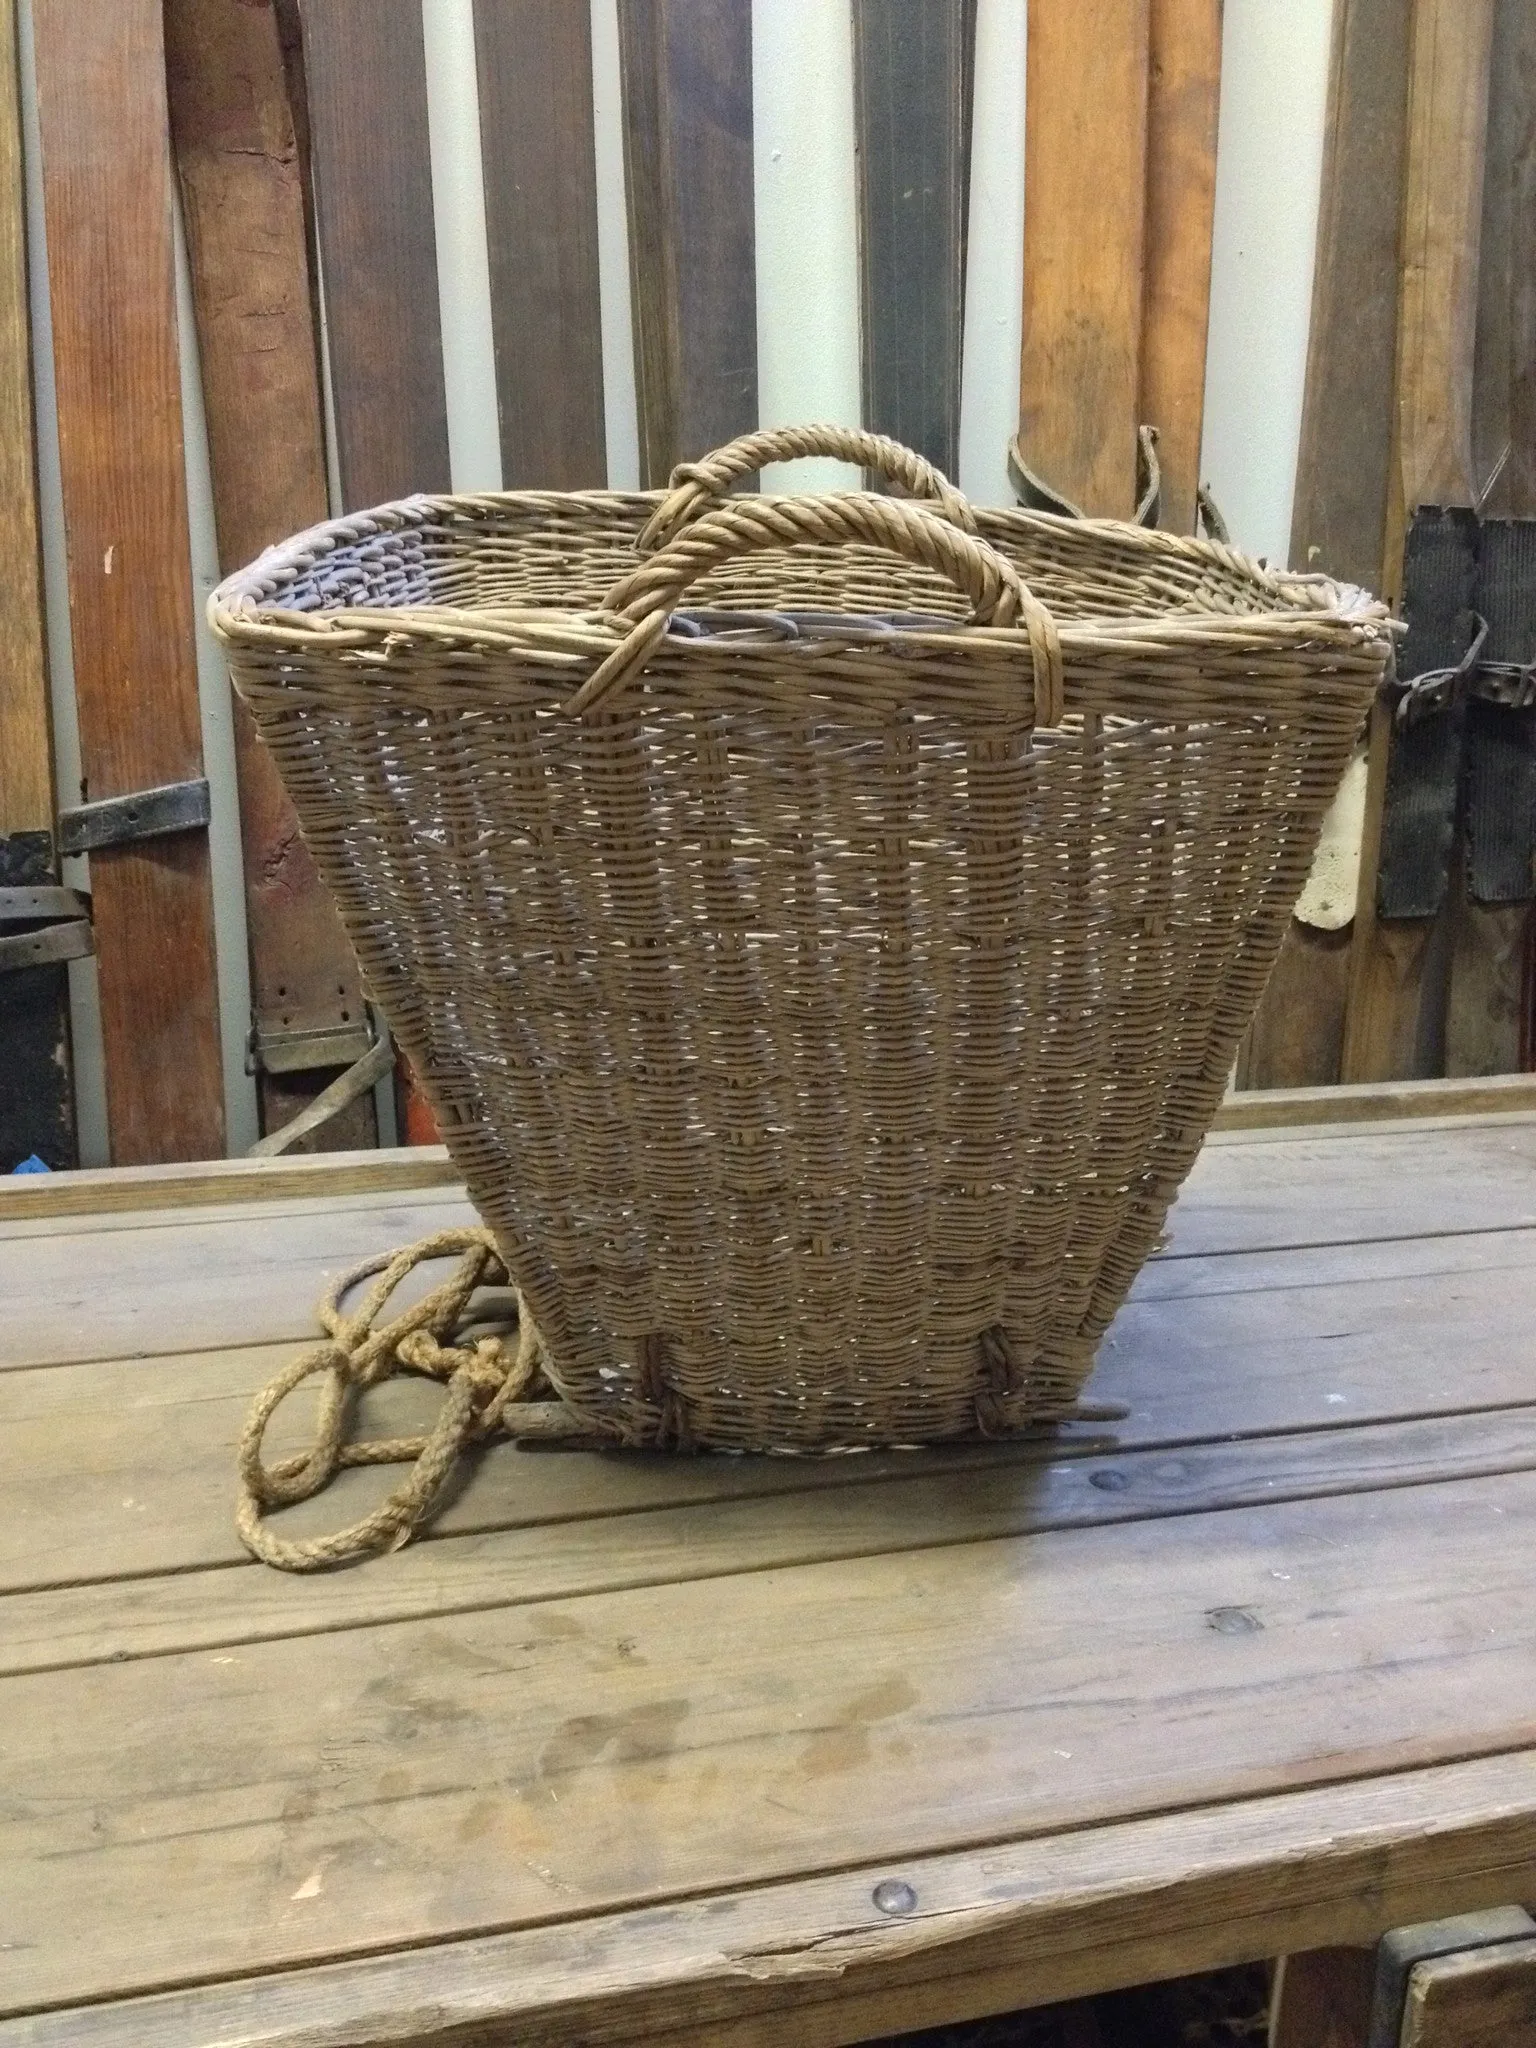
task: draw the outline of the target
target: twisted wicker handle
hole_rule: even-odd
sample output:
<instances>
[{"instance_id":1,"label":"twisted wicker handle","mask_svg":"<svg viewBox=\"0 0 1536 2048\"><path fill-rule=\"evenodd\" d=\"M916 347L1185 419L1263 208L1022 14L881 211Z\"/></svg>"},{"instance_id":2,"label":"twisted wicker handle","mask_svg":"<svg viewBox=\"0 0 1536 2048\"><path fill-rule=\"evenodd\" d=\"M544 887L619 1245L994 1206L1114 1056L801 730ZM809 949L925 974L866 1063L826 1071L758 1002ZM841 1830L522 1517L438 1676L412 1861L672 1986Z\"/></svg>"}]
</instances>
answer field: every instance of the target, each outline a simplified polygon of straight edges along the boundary
<instances>
[{"instance_id":1,"label":"twisted wicker handle","mask_svg":"<svg viewBox=\"0 0 1536 2048\"><path fill-rule=\"evenodd\" d=\"M1050 612L1029 590L1010 561L985 541L914 503L871 494L848 493L773 499L738 496L694 523L656 555L619 581L610 592L604 609L632 623L632 630L563 708L574 715L589 713L642 669L667 632L672 611L694 580L735 555L805 543L861 543L886 548L948 577L974 603L973 623L1026 628L1032 656L1035 724L1059 724L1063 710L1062 656L1058 632Z\"/></svg>"},{"instance_id":2,"label":"twisted wicker handle","mask_svg":"<svg viewBox=\"0 0 1536 2048\"><path fill-rule=\"evenodd\" d=\"M636 543L639 552L650 553L671 541L680 528L725 497L735 482L768 464L806 457L831 457L877 471L903 486L912 497L929 500L946 519L970 532L976 531L976 517L966 497L933 465L906 445L879 434L827 424L765 430L741 436L693 463L681 463L671 472L669 494L651 517Z\"/></svg>"}]
</instances>

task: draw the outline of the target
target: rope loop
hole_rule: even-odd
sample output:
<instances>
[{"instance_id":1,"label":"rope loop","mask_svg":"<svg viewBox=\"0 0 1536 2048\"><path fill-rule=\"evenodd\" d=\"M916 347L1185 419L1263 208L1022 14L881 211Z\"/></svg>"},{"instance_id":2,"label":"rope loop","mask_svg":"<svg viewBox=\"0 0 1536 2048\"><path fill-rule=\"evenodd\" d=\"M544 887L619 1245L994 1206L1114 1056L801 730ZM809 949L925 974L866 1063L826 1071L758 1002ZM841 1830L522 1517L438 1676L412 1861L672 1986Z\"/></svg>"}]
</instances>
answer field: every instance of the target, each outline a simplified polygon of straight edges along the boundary
<instances>
[{"instance_id":1,"label":"rope loop","mask_svg":"<svg viewBox=\"0 0 1536 2048\"><path fill-rule=\"evenodd\" d=\"M477 1287L507 1285L509 1277L488 1229L445 1230L393 1253L372 1256L334 1280L316 1311L327 1337L295 1358L259 1395L247 1418L238 1447L237 1531L253 1556L293 1572L325 1569L403 1544L430 1514L461 1455L470 1445L507 1427L506 1409L528 1393L543 1365L543 1343L519 1293L515 1336L482 1336L467 1344L451 1342ZM345 1466L410 1462L408 1476L376 1509L345 1529L317 1537L292 1541L275 1535L265 1518L269 1510L312 1498ZM347 1442L346 1432L357 1394L404 1369L442 1381L447 1392L434 1424L425 1435ZM286 1398L307 1380L324 1374L314 1439L308 1450L268 1465L262 1454L267 1427ZM459 1253L454 1274L391 1320L378 1320L391 1296L417 1264ZM374 1281L351 1314L342 1309L343 1298L370 1275Z\"/></svg>"}]
</instances>

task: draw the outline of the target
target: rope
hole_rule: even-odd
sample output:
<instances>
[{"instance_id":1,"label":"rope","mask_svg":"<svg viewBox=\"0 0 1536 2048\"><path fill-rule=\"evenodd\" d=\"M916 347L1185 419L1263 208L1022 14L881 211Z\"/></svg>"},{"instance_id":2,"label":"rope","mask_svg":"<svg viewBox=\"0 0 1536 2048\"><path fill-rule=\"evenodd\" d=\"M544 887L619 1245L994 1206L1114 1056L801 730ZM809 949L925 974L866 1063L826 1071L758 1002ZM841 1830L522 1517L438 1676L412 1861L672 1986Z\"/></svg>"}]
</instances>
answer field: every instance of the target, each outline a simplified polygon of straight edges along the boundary
<instances>
[{"instance_id":1,"label":"rope","mask_svg":"<svg viewBox=\"0 0 1536 2048\"><path fill-rule=\"evenodd\" d=\"M500 1430L512 1433L506 1410L532 1388L544 1362L542 1340L519 1295L516 1334L483 1336L468 1344L450 1343L476 1287L509 1283L491 1233L477 1227L438 1232L396 1252L372 1256L336 1279L316 1307L327 1338L296 1357L259 1395L245 1423L238 1450L237 1532L254 1557L296 1573L324 1569L405 1544L429 1515L465 1449ZM412 1469L400 1486L362 1520L328 1535L290 1541L274 1534L264 1518L269 1510L313 1497L345 1466L410 1462ZM349 1442L345 1438L356 1395L405 1369L444 1381L447 1392L434 1426L425 1435ZM261 1456L266 1429L279 1406L306 1378L325 1374L314 1441L309 1450L268 1466ZM461 1253L455 1274L401 1314L381 1324L377 1318L400 1283L420 1262ZM342 1297L371 1274L378 1276L351 1315L341 1311ZM556 1436L581 1429L576 1415L550 1428L545 1411L538 1411L546 1426L525 1432Z\"/></svg>"}]
</instances>

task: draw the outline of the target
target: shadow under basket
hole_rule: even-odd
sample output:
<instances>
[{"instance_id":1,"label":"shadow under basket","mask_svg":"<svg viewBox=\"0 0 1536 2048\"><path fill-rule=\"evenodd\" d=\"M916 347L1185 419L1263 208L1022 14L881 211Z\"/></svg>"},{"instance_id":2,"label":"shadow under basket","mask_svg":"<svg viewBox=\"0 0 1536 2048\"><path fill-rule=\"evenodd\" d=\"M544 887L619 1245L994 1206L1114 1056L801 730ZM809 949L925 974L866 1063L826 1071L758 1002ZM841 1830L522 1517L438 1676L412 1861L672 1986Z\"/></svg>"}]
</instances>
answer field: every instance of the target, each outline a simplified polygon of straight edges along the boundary
<instances>
[{"instance_id":1,"label":"shadow under basket","mask_svg":"<svg viewBox=\"0 0 1536 2048\"><path fill-rule=\"evenodd\" d=\"M1147 1255L1213 1117L1389 650L1385 610L1358 591L1266 570L1229 547L1113 523L972 508L919 457L871 435L808 429L752 436L676 473L670 494L546 493L417 498L329 523L274 549L215 593L210 616L379 1002L541 1335L549 1377L588 1433L625 1444L812 1451L1004 1434L1069 1415L1102 1334ZM825 453L881 470L905 493L770 497L735 488L764 462Z\"/></svg>"}]
</instances>

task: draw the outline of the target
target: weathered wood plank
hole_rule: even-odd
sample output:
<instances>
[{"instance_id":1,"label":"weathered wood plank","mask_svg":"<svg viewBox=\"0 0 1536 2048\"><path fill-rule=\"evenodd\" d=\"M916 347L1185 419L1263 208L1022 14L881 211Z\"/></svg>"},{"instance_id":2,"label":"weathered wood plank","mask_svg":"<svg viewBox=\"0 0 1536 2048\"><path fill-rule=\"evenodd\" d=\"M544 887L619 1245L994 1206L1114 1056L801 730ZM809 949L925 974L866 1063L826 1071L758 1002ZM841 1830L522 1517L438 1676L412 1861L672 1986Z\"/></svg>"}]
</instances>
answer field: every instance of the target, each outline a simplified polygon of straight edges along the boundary
<instances>
[{"instance_id":1,"label":"weathered wood plank","mask_svg":"<svg viewBox=\"0 0 1536 2048\"><path fill-rule=\"evenodd\" d=\"M96 800L201 776L203 765L196 669L175 302L163 44L159 0L127 0L110 8L81 8L70 0L39 0L34 17L63 502L69 545L70 610L84 800ZM93 853L91 869L111 1150L118 1164L216 1156L224 1150L224 1109L211 884L206 833L195 831Z\"/></svg>"},{"instance_id":2,"label":"weathered wood plank","mask_svg":"<svg viewBox=\"0 0 1536 2048\"><path fill-rule=\"evenodd\" d=\"M429 1539L393 1556L387 1569L298 1580L250 1563L235 1541L228 1501L232 1446L220 1446L219 1487L193 1527L186 1483L163 1452L116 1481L134 1490L95 1515L86 1553L89 1500L57 1548L49 1543L50 1514L31 1478L16 1506L35 1544L30 1569L50 1575L36 1588L0 1593L0 1677L525 1606L530 1603L961 1544L1536 1470L1536 1407L1490 1413L1165 1448L1133 1448L1052 1458L1021 1447L898 1456L851 1482L820 1467L803 1479L782 1469L787 1460L673 1461L678 1473L648 1464L635 1478L634 1495L698 1492L693 1504L601 1510L590 1478L621 1461L494 1450ZM280 1522L285 1535L341 1526L377 1498L391 1477L376 1471ZM162 1539L152 1564L139 1564L133 1529L170 1514L181 1541ZM526 1476L544 1482L545 1520L532 1519L519 1487ZM70 1543L86 1554L80 1583L65 1583ZM403 1403L382 1403L376 1428L392 1425Z\"/></svg>"},{"instance_id":3,"label":"weathered wood plank","mask_svg":"<svg viewBox=\"0 0 1536 2048\"><path fill-rule=\"evenodd\" d=\"M1329 1947L1284 1956L1278 1967L1272 1999L1268 2048L1366 2048L1376 1970L1375 1954L1369 1948Z\"/></svg>"},{"instance_id":4,"label":"weathered wood plank","mask_svg":"<svg viewBox=\"0 0 1536 2048\"><path fill-rule=\"evenodd\" d=\"M1146 233L1139 417L1159 429L1163 525L1182 534L1195 532L1206 366L1222 34L1222 0L1151 0L1146 155Z\"/></svg>"},{"instance_id":5,"label":"weathered wood plank","mask_svg":"<svg viewBox=\"0 0 1536 2048\"><path fill-rule=\"evenodd\" d=\"M197 327L220 565L229 574L273 543L325 519L328 508L324 436L301 153L295 128L276 0L166 0L165 21L169 105ZM344 1029L366 1016L358 968L271 760L239 698L233 704L254 1019L260 1033ZM262 1130L275 1130L299 1112L340 1070L257 1071ZM366 1096L305 1141L310 1149L366 1146L376 1136L375 1105Z\"/></svg>"},{"instance_id":6,"label":"weathered wood plank","mask_svg":"<svg viewBox=\"0 0 1536 2048\"><path fill-rule=\"evenodd\" d=\"M509 2032L531 2048L565 2048L574 2039L609 2048L641 2039L670 2048L765 2048L791 2037L799 2048L830 2048L880 2032L980 2015L1243 1961L1323 1940L1369 1942L1388 1928L1459 1901L1476 1906L1509 1896L1536 1857L1529 1787L1536 1760L1524 1753L1012 1844L899 1862L919 1901L912 1916L881 1916L870 1897L886 1866L635 1911L0 2024L0 2048L204 2048L211 2037L234 2048L455 2048L476 2031Z\"/></svg>"},{"instance_id":7,"label":"weathered wood plank","mask_svg":"<svg viewBox=\"0 0 1536 2048\"><path fill-rule=\"evenodd\" d=\"M848 1867L1505 1753L1536 1742L1536 1650L1530 1635L1526 1556L1536 1526L1536 1476L1527 1475L1134 1524L1131 1532L1060 1532L457 1617L5 1680L10 1781L3 1841L14 1896L5 1998L11 2010L307 1961L810 1874L808 1860Z\"/></svg>"},{"instance_id":8,"label":"weathered wood plank","mask_svg":"<svg viewBox=\"0 0 1536 2048\"><path fill-rule=\"evenodd\" d=\"M56 883L52 741L42 606L15 8L0 8L0 761L0 887ZM35 1153L55 1170L73 1167L75 1159L67 969L60 963L0 973L0 1174Z\"/></svg>"},{"instance_id":9,"label":"weathered wood plank","mask_svg":"<svg viewBox=\"0 0 1536 2048\"><path fill-rule=\"evenodd\" d=\"M1242 1073L1242 1092L1324 1088L1336 1081L1341 1063L1352 929L1322 930L1292 918L1250 1031Z\"/></svg>"},{"instance_id":10,"label":"weathered wood plank","mask_svg":"<svg viewBox=\"0 0 1536 2048\"><path fill-rule=\"evenodd\" d=\"M975 0L853 0L853 33L856 136L859 180L863 424L915 448L948 475L957 473L965 279Z\"/></svg>"},{"instance_id":11,"label":"weathered wood plank","mask_svg":"<svg viewBox=\"0 0 1536 2048\"><path fill-rule=\"evenodd\" d=\"M663 486L676 462L696 458L757 425L755 232L753 191L751 10L747 0L619 0L641 486Z\"/></svg>"},{"instance_id":12,"label":"weathered wood plank","mask_svg":"<svg viewBox=\"0 0 1536 2048\"><path fill-rule=\"evenodd\" d=\"M580 489L607 482L597 246L597 197L592 92L591 22L588 11L561 0L476 0L474 18L503 480L506 488Z\"/></svg>"},{"instance_id":13,"label":"weathered wood plank","mask_svg":"<svg viewBox=\"0 0 1536 2048\"><path fill-rule=\"evenodd\" d=\"M421 8L417 0L300 0L317 222L332 373L341 493L348 511L420 491L447 491L450 479Z\"/></svg>"},{"instance_id":14,"label":"weathered wood plank","mask_svg":"<svg viewBox=\"0 0 1536 2048\"><path fill-rule=\"evenodd\" d=\"M1470 1949L1419 1963L1411 1973L1400 2039L1402 2048L1531 2048L1536 2042L1536 1939Z\"/></svg>"},{"instance_id":15,"label":"weathered wood plank","mask_svg":"<svg viewBox=\"0 0 1536 2048\"><path fill-rule=\"evenodd\" d=\"M1081 9L1070 0L1032 0L1028 21L1024 289L1019 438L1032 471L1090 514L1127 517L1134 507L1144 281L1150 0L1108 0L1096 10L1093 34L1084 36Z\"/></svg>"}]
</instances>

